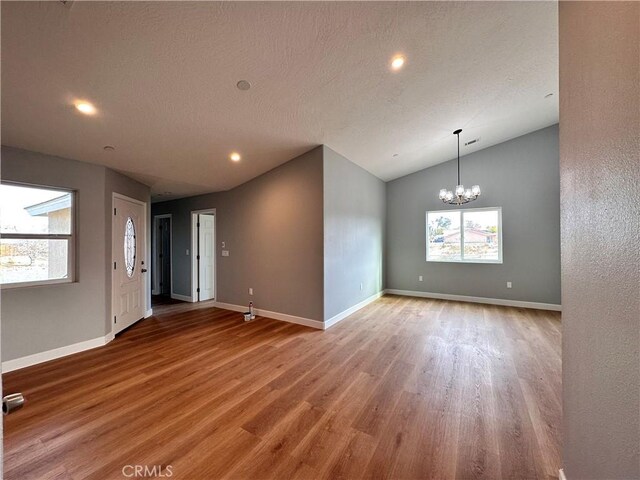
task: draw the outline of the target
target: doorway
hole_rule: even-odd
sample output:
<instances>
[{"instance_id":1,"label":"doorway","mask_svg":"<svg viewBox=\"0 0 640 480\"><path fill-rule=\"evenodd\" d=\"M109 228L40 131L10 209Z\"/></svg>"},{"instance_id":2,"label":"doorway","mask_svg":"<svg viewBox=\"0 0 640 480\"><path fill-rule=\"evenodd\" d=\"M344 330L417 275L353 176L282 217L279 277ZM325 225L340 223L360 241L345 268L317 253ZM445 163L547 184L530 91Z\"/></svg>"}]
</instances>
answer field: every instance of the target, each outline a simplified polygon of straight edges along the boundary
<instances>
[{"instance_id":1,"label":"doorway","mask_svg":"<svg viewBox=\"0 0 640 480\"><path fill-rule=\"evenodd\" d=\"M215 208L210 210L192 211L192 297L195 302L215 299L216 276L215 271L216 245L215 234L215 223L216 217Z\"/></svg>"},{"instance_id":2,"label":"doorway","mask_svg":"<svg viewBox=\"0 0 640 480\"><path fill-rule=\"evenodd\" d=\"M170 213L163 215L154 216L153 252L153 262L152 267L153 287L152 292L155 302L160 296L163 299L169 299L172 294L172 257L171 253L172 245L172 218Z\"/></svg>"},{"instance_id":3,"label":"doorway","mask_svg":"<svg viewBox=\"0 0 640 480\"><path fill-rule=\"evenodd\" d=\"M112 243L112 315L113 319L112 330L114 335L130 326L145 316L147 283L146 278L147 267L145 263L146 257L146 203L114 193L113 198Z\"/></svg>"}]
</instances>

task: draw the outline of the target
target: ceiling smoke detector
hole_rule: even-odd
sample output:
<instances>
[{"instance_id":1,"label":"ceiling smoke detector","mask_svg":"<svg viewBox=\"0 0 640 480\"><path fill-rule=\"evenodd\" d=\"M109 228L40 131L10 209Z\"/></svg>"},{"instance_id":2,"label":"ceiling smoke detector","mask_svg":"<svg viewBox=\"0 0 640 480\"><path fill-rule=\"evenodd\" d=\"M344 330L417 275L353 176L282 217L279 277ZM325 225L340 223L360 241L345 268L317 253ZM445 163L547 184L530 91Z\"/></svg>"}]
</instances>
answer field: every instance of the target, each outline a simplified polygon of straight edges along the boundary
<instances>
[{"instance_id":1,"label":"ceiling smoke detector","mask_svg":"<svg viewBox=\"0 0 640 480\"><path fill-rule=\"evenodd\" d=\"M238 89L242 91L246 91L250 89L251 87L251 83L245 80L239 80L236 85Z\"/></svg>"}]
</instances>

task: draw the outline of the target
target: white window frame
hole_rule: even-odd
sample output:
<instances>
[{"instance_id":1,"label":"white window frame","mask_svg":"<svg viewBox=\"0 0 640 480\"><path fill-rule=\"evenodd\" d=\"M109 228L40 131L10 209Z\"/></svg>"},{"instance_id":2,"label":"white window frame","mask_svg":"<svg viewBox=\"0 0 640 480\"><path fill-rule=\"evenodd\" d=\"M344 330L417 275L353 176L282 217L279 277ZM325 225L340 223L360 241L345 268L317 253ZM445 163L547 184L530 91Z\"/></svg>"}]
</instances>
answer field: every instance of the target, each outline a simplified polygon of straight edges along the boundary
<instances>
[{"instance_id":1,"label":"white window frame","mask_svg":"<svg viewBox=\"0 0 640 480\"><path fill-rule=\"evenodd\" d=\"M445 210L427 211L425 215L425 229L426 251L426 261L432 263L454 263L503 264L503 246L502 223L502 207L484 207L482 208L469 208L450 210ZM479 212L482 211L498 211L498 229L499 249L498 253L499 257L497 260L490 260L468 259L467 261L464 257L464 212ZM460 236L461 256L461 260L455 260L449 259L445 260L439 259L440 260L429 259L429 226L428 222L429 214L441 214L443 213L450 214L455 212L460 215Z\"/></svg>"},{"instance_id":2,"label":"white window frame","mask_svg":"<svg viewBox=\"0 0 640 480\"><path fill-rule=\"evenodd\" d=\"M8 289L26 287L72 283L76 281L75 259L76 251L76 201L77 191L68 188L24 183L7 181L2 181L1 184L19 187L66 192L70 194L71 201L70 210L71 217L70 224L70 234L41 234L11 233L1 233L0 237L4 239L24 239L28 240L33 239L54 240L58 239L67 240L67 270L68 274L66 278L19 282L0 284L0 289Z\"/></svg>"}]
</instances>

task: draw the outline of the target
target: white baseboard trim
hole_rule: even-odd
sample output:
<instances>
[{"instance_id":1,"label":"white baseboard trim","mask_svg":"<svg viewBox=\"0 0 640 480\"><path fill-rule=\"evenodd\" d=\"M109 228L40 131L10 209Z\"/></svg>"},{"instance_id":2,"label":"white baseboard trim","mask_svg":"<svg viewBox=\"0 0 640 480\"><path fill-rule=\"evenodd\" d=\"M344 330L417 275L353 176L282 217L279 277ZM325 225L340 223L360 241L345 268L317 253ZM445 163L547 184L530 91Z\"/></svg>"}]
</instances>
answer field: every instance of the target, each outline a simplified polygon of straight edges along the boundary
<instances>
[{"instance_id":1,"label":"white baseboard trim","mask_svg":"<svg viewBox=\"0 0 640 480\"><path fill-rule=\"evenodd\" d=\"M561 311L561 305L523 301L482 297L478 297L459 295L425 292L393 289L386 289L384 293L406 296L419 297L437 299L476 303L506 306L535 309L557 311Z\"/></svg>"},{"instance_id":2,"label":"white baseboard trim","mask_svg":"<svg viewBox=\"0 0 640 480\"><path fill-rule=\"evenodd\" d=\"M171 293L171 298L174 299L192 303L194 302L192 298L189 296L179 294Z\"/></svg>"},{"instance_id":3,"label":"white baseboard trim","mask_svg":"<svg viewBox=\"0 0 640 480\"><path fill-rule=\"evenodd\" d=\"M324 329L327 329L371 303L379 298L384 295L385 291L380 291L346 310L332 317L324 322Z\"/></svg>"},{"instance_id":4,"label":"white baseboard trim","mask_svg":"<svg viewBox=\"0 0 640 480\"><path fill-rule=\"evenodd\" d=\"M254 308L255 315L266 317L291 323L298 324L322 330L324 329L324 322L316 320L266 310ZM240 312L245 312L249 309L247 306L243 306L215 301L213 305L219 308Z\"/></svg>"},{"instance_id":5,"label":"white baseboard trim","mask_svg":"<svg viewBox=\"0 0 640 480\"><path fill-rule=\"evenodd\" d=\"M567 479L562 468L561 470L560 468L559 473L559 480L567 480Z\"/></svg>"},{"instance_id":6,"label":"white baseboard trim","mask_svg":"<svg viewBox=\"0 0 640 480\"><path fill-rule=\"evenodd\" d=\"M66 346L38 353L15 359L2 362L2 371L5 373L20 369L66 356L98 347L103 346L114 338L108 335L100 337Z\"/></svg>"},{"instance_id":7,"label":"white baseboard trim","mask_svg":"<svg viewBox=\"0 0 640 480\"><path fill-rule=\"evenodd\" d=\"M149 309L145 312L144 318L146 318L144 319L148 318L153 315L153 309L151 308Z\"/></svg>"}]
</instances>

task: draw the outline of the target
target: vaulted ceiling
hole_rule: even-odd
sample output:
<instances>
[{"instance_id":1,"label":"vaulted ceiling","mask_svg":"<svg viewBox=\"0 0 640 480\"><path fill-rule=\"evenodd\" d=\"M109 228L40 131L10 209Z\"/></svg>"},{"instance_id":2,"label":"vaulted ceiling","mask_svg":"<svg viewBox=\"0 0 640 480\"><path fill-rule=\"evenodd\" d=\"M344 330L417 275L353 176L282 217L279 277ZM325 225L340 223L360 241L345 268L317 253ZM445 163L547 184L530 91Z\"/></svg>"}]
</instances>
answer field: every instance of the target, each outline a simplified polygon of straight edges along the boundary
<instances>
[{"instance_id":1,"label":"vaulted ceiling","mask_svg":"<svg viewBox=\"0 0 640 480\"><path fill-rule=\"evenodd\" d=\"M462 150L462 155L558 122L558 58L557 3L551 2L73 2L2 2L2 144L106 165L151 185L156 200L232 188L322 143L386 181L453 158L457 149L453 129L463 128L462 141L481 140ZM94 103L98 113L87 117L73 108L78 99ZM403 69L390 70L390 59L398 53L407 57ZM249 91L236 88L240 79L251 83ZM232 150L241 153L241 162L229 161Z\"/></svg>"}]
</instances>

